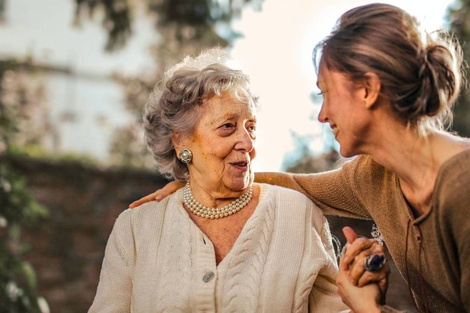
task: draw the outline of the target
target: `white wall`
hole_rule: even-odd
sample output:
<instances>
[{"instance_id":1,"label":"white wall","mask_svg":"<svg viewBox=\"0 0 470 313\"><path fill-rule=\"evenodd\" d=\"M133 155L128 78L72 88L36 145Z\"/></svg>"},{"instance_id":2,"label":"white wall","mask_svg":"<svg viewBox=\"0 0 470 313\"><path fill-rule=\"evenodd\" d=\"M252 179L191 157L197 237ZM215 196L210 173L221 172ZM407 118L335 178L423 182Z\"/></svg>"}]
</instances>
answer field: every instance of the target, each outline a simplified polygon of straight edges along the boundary
<instances>
[{"instance_id":1,"label":"white wall","mask_svg":"<svg viewBox=\"0 0 470 313\"><path fill-rule=\"evenodd\" d=\"M75 2L71 0L6 0L6 9L3 20L0 24L0 58L11 57L23 58L31 55L36 63L49 65L70 70L77 75L68 75L64 73L49 74L43 77L48 92L52 121L57 129L59 137L56 143L61 151L70 151L89 154L102 160L107 157L107 145L115 127L134 120L124 109L122 93L119 86L108 77L113 72L135 74L153 70L153 62L148 52L149 45L156 41L156 33L152 30L153 25L151 20L142 15L135 19L134 34L124 49L108 54L104 50L107 35L100 25L99 15L94 21L83 20L81 27L73 27ZM73 119L63 119L68 116Z\"/></svg>"}]
</instances>

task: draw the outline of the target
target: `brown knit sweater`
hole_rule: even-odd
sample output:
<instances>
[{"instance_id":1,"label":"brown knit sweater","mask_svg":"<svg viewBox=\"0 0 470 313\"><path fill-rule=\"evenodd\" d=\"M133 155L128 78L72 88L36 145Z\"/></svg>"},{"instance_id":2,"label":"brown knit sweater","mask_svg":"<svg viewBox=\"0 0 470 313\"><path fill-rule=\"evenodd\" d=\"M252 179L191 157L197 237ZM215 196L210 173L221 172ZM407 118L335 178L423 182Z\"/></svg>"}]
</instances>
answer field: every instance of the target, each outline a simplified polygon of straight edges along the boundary
<instances>
[{"instance_id":1,"label":"brown knit sweater","mask_svg":"<svg viewBox=\"0 0 470 313\"><path fill-rule=\"evenodd\" d=\"M398 269L408 283L420 312L450 313L455 312L470 312L470 241L470 175L470 148L448 160L440 169L433 194L431 210L415 219L402 193L397 176L375 162L369 156L363 155L345 163L341 169L317 174L287 174L275 173L256 180L280 185L301 191L311 198L326 214L344 216L374 220L382 235ZM397 312L392 308L386 307L383 312Z\"/></svg>"}]
</instances>

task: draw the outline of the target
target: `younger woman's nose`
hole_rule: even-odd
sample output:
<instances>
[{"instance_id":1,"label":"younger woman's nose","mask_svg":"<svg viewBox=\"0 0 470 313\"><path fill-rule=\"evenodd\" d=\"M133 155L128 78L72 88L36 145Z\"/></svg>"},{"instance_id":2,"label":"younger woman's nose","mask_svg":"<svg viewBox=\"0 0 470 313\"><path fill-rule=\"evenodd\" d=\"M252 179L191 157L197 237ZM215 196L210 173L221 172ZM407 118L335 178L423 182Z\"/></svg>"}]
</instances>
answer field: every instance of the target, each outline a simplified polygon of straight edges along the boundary
<instances>
[{"instance_id":1,"label":"younger woman's nose","mask_svg":"<svg viewBox=\"0 0 470 313\"><path fill-rule=\"evenodd\" d=\"M318 119L321 123L325 123L328 122L328 118L325 111L323 104L322 106L319 113L317 119L318 117Z\"/></svg>"}]
</instances>

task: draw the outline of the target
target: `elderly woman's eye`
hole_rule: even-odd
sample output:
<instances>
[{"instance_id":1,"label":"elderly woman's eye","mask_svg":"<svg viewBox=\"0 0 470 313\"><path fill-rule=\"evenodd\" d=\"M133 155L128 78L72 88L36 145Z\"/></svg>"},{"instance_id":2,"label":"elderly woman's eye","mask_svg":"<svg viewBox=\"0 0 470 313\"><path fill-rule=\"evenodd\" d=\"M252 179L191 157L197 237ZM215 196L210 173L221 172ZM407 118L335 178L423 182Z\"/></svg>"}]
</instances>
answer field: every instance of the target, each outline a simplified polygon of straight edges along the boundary
<instances>
[{"instance_id":1,"label":"elderly woman's eye","mask_svg":"<svg viewBox=\"0 0 470 313\"><path fill-rule=\"evenodd\" d=\"M231 123L225 123L227 124L223 124L222 127L223 128L229 129L235 127L235 125Z\"/></svg>"},{"instance_id":2,"label":"elderly woman's eye","mask_svg":"<svg viewBox=\"0 0 470 313\"><path fill-rule=\"evenodd\" d=\"M256 139L256 124L252 124L248 126L247 129L251 138L254 139Z\"/></svg>"}]
</instances>

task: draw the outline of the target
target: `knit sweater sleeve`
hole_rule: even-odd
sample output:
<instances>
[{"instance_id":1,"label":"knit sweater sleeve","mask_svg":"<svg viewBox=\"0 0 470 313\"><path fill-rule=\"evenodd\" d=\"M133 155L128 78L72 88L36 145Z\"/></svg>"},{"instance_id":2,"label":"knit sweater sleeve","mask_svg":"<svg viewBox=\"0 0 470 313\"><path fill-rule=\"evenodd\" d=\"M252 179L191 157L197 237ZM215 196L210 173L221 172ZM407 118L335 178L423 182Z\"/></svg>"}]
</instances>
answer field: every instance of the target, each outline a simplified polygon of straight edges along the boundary
<instances>
[{"instance_id":1,"label":"knit sweater sleeve","mask_svg":"<svg viewBox=\"0 0 470 313\"><path fill-rule=\"evenodd\" d=\"M338 294L338 289L336 283L336 277L338 273L338 269L336 261L336 255L332 243L332 238L328 222L321 211L316 206L311 203L312 209L312 224L315 236L314 241L317 241L319 249L315 252L318 262L323 262L323 266L315 280L309 298L309 312L350 312L350 310L342 301Z\"/></svg>"},{"instance_id":2,"label":"knit sweater sleeve","mask_svg":"<svg viewBox=\"0 0 470 313\"><path fill-rule=\"evenodd\" d=\"M463 305L466 312L470 312L470 292L468 286L470 286L470 247L468 243L470 236L470 221L467 217L469 213L470 203L470 195L469 191L470 181L470 153L466 153L465 155L461 156L459 162L454 162L442 170L436 184L435 206L439 208L438 212L439 216L438 230L442 235L443 240L441 248L447 256L449 262L446 266L448 271L451 271L455 280L454 284L459 284L456 288L459 293L460 301Z\"/></svg>"},{"instance_id":3,"label":"knit sweater sleeve","mask_svg":"<svg viewBox=\"0 0 470 313\"><path fill-rule=\"evenodd\" d=\"M296 190L304 194L308 197L328 215L335 215L354 218L370 219L370 215L365 209L360 197L364 186L362 176L368 175L368 170L370 167L370 158L365 156L360 156L344 163L341 168L334 170L319 173L309 174L279 173L280 172L260 173L256 173L255 181L277 185Z\"/></svg>"},{"instance_id":4,"label":"knit sweater sleeve","mask_svg":"<svg viewBox=\"0 0 470 313\"><path fill-rule=\"evenodd\" d=\"M460 283L459 289L460 291L460 297L467 312L470 312L470 292L468 287L470 286L470 271L468 270L470 267L470 246L467 241L470 237L470 224L468 218L461 218L467 215L469 210L470 197L468 195L468 187L470 184L470 179L467 179L466 185L467 191L464 199L460 197L462 200L459 204L455 206L457 212L462 214L454 213L453 216L454 222L452 223L454 226L453 230L458 253L458 264L455 264L455 268L453 269L459 277ZM464 190L462 186L461 190Z\"/></svg>"},{"instance_id":5,"label":"knit sweater sleeve","mask_svg":"<svg viewBox=\"0 0 470 313\"><path fill-rule=\"evenodd\" d=\"M132 239L131 216L130 211L126 210L118 217L108 240L106 248L96 295L92 305L88 312L91 313L104 313L108 312L117 313L131 312L132 281L131 276L131 270L134 262L132 253L134 244Z\"/></svg>"}]
</instances>

